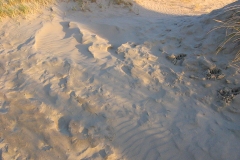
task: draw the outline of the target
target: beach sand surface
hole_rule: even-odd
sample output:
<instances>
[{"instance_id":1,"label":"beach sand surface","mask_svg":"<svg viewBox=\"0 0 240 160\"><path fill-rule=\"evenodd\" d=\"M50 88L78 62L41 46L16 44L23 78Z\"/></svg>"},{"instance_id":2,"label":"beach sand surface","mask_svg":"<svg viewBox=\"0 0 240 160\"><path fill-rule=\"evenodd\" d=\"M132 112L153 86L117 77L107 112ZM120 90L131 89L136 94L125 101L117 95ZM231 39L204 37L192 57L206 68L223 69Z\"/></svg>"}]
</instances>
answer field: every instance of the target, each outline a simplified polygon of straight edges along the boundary
<instances>
[{"instance_id":1,"label":"beach sand surface","mask_svg":"<svg viewBox=\"0 0 240 160\"><path fill-rule=\"evenodd\" d=\"M228 44L220 54L215 54L218 46L225 38L225 29L209 31L220 24L213 19L225 20L229 18L232 12L225 12L229 7L239 5L237 0L136 0L127 6L122 4L117 5L105 0L98 0L94 3L88 2L80 10L75 2L58 2L38 13L21 17L2 19L0 23L0 159L9 160L107 160L236 160L240 160L240 73L238 63L231 63L236 53L233 44Z\"/></svg>"}]
</instances>

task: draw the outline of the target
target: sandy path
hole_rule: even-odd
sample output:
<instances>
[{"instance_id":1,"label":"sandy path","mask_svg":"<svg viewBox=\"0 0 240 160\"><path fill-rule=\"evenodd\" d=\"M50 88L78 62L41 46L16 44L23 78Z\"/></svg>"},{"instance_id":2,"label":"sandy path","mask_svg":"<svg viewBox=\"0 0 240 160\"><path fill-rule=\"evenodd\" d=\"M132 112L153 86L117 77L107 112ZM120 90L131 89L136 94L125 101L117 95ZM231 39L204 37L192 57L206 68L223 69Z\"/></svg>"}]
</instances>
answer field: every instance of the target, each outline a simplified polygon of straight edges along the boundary
<instances>
[{"instance_id":1,"label":"sandy path","mask_svg":"<svg viewBox=\"0 0 240 160\"><path fill-rule=\"evenodd\" d=\"M67 159L71 160L80 159L120 159L133 160L146 159L150 160L161 159L212 160L216 159L221 160L231 159L236 160L240 159L239 118L239 94L229 103L225 103L217 94L217 90L227 87L238 89L240 76L238 69L229 63L233 55L226 54L214 55L214 50L224 36L224 32L218 31L219 34L206 34L216 23L212 21L220 11L208 15L198 16L198 14L222 7L226 4L234 1L205 1L200 4L206 7L198 10L190 7L199 3L191 1L182 3L171 1L139 1L133 7L133 11L114 6L98 8L96 4L91 4L89 12L74 11L74 3L62 3L53 7L51 11L47 10L37 17L33 16L27 19L3 21L1 25L0 54L0 85L1 91L0 98L1 102L0 111L0 155L5 159ZM214 74L215 69L219 69L222 73ZM184 16L186 14L195 16Z\"/></svg>"}]
</instances>

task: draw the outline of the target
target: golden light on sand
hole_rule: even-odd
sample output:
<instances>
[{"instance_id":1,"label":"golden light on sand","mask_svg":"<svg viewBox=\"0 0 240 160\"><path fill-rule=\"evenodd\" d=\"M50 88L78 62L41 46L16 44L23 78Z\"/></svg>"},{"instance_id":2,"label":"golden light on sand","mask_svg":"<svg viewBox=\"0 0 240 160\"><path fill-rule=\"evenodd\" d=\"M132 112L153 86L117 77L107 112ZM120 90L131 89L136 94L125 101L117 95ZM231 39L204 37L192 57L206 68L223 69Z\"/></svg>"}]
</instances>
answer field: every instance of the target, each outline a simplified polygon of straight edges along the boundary
<instances>
[{"instance_id":1,"label":"golden light on sand","mask_svg":"<svg viewBox=\"0 0 240 160\"><path fill-rule=\"evenodd\" d=\"M239 63L240 59L239 44L239 20L238 10L225 12L225 5L235 6L240 5L240 1L231 3L235 0L138 0L132 5L124 0L63 0L41 9L39 13L26 12L27 17L2 18L0 24L0 160L81 160L206 160L240 160L240 137L240 80ZM17 4L14 9L20 11L25 9L17 6L24 2L34 2L27 0L14 0ZM221 29L211 30L218 25L224 25ZM1 14L13 14L8 9ZM226 32L225 28L229 28L230 23L232 28ZM218 9L210 14L213 9Z\"/></svg>"},{"instance_id":2,"label":"golden light on sand","mask_svg":"<svg viewBox=\"0 0 240 160\"><path fill-rule=\"evenodd\" d=\"M174 15L197 15L205 13L208 13L216 9L222 8L224 6L231 3L237 1L235 0L227 0L223 2L216 3L215 0L190 0L147 0L149 1L141 0L135 0L136 4L147 10L160 13Z\"/></svg>"}]
</instances>

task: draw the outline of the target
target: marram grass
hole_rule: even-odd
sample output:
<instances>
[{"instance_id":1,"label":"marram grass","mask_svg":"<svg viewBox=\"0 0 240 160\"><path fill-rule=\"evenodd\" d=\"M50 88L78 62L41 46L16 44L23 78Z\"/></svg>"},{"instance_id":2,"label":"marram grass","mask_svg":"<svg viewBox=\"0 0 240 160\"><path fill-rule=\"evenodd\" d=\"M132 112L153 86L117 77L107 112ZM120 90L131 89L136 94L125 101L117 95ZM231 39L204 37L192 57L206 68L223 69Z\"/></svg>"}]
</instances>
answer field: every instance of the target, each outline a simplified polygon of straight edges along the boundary
<instances>
[{"instance_id":1,"label":"marram grass","mask_svg":"<svg viewBox=\"0 0 240 160\"><path fill-rule=\"evenodd\" d=\"M12 17L20 15L23 15L35 12L36 11L40 8L44 6L46 6L58 0L0 0L0 18L5 17ZM67 2L72 1L79 3L78 4L78 8L79 6L81 10L88 10L85 8L87 8L89 3L97 3L97 0L63 0ZM109 0L109 2L114 4L127 6L131 6L132 4L131 0Z\"/></svg>"},{"instance_id":2,"label":"marram grass","mask_svg":"<svg viewBox=\"0 0 240 160\"><path fill-rule=\"evenodd\" d=\"M13 17L19 15L23 15L29 13L31 13L37 11L40 7L45 6L49 4L54 2L54 0L0 0L0 18L3 17Z\"/></svg>"},{"instance_id":3,"label":"marram grass","mask_svg":"<svg viewBox=\"0 0 240 160\"><path fill-rule=\"evenodd\" d=\"M88 8L90 3L96 3L100 6L102 6L103 1L91 0L73 0L73 1L78 3L78 5L82 11L86 11L90 9ZM124 6L130 8L131 8L131 7L133 4L133 0L105 0L105 2L108 2L108 5L112 5L111 4Z\"/></svg>"},{"instance_id":4,"label":"marram grass","mask_svg":"<svg viewBox=\"0 0 240 160\"><path fill-rule=\"evenodd\" d=\"M240 46L240 6L237 5L237 6L228 7L224 13L222 14L227 14L231 12L231 14L230 18L223 20L224 21L218 20L214 20L216 21L220 23L221 23L221 25L212 29L214 30L222 28L226 29L226 34L225 39L218 47L216 51L216 53L217 53L221 52L224 47L229 43L230 43L234 44L236 49L238 51L234 51L236 52L235 59L234 57L233 62L240 62L240 50L238 50Z\"/></svg>"}]
</instances>

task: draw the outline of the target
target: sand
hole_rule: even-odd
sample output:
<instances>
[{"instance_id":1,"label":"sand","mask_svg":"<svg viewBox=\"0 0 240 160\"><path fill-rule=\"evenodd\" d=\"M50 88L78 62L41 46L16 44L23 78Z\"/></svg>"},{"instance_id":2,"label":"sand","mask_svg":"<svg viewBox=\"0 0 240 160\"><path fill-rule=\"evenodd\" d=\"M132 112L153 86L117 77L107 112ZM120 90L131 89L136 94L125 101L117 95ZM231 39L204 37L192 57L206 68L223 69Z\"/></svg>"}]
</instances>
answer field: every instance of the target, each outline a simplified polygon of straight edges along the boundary
<instances>
[{"instance_id":1,"label":"sand","mask_svg":"<svg viewBox=\"0 0 240 160\"><path fill-rule=\"evenodd\" d=\"M227 13L223 16L224 8L240 4L234 0L183 0L179 1L167 0L136 0L131 7L117 6L103 0L86 5L83 12L75 7L77 3L67 2L57 3L39 13L13 19L5 18L0 23L0 149L0 159L8 160L12 159L21 160L29 159L34 160L99 160L103 159L116 160L240 160L240 138L240 74L239 67L230 61L235 57L231 47L216 55L215 50L225 37L225 30L218 30L208 33L211 29L220 24L212 19L223 19L229 17Z\"/></svg>"}]
</instances>

